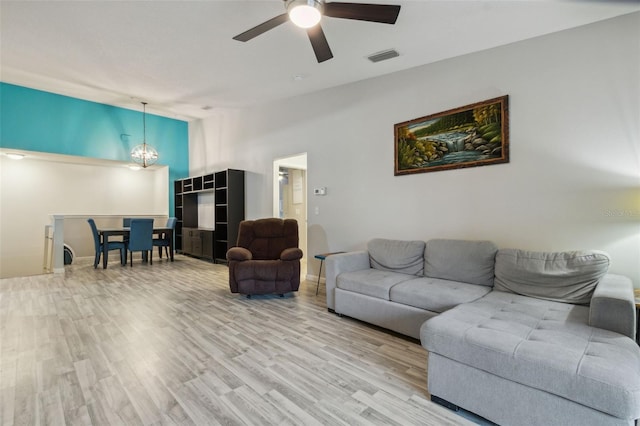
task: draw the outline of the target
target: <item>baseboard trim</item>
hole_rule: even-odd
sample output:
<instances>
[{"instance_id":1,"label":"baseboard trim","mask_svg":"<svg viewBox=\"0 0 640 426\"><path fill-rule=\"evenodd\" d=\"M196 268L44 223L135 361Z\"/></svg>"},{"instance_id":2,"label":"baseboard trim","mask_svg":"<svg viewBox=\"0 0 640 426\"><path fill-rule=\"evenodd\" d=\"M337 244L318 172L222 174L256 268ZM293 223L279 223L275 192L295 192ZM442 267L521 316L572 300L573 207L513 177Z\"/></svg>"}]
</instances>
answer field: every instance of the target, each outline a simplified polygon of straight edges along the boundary
<instances>
[{"instance_id":1,"label":"baseboard trim","mask_svg":"<svg viewBox=\"0 0 640 426\"><path fill-rule=\"evenodd\" d=\"M308 273L305 277L305 280L314 283L312 284L317 284L318 282L318 276L314 275L309 275ZM320 279L320 283L322 284L327 282L326 281L325 278L321 277Z\"/></svg>"}]
</instances>

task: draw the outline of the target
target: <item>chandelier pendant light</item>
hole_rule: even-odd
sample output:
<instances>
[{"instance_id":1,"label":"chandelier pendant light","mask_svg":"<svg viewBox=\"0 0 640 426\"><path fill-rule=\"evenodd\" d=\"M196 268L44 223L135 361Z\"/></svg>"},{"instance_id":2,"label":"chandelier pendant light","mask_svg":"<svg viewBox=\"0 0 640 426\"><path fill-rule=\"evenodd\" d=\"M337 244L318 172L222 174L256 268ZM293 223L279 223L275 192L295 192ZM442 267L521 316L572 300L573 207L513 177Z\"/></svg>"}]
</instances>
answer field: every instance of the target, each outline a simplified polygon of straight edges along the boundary
<instances>
[{"instance_id":1,"label":"chandelier pendant light","mask_svg":"<svg viewBox=\"0 0 640 426\"><path fill-rule=\"evenodd\" d=\"M131 152L131 157L132 161L138 164L144 168L153 165L158 159L158 152L151 146L146 143L146 102L141 102L143 106L143 143L134 147Z\"/></svg>"}]
</instances>

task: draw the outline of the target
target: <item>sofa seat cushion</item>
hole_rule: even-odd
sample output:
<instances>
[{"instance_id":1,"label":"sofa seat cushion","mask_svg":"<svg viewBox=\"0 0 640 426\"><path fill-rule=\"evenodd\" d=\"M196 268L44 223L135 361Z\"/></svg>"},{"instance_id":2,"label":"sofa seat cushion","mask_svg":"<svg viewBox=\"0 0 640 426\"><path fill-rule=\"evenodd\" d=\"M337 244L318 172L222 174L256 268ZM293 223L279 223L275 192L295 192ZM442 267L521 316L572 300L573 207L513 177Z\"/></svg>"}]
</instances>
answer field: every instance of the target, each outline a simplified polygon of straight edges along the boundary
<instances>
[{"instance_id":1,"label":"sofa seat cushion","mask_svg":"<svg viewBox=\"0 0 640 426\"><path fill-rule=\"evenodd\" d=\"M428 310L434 312L441 313L458 305L476 300L490 292L491 288L484 286L434 278L422 277L408 280L397 284L392 287L390 291L390 300L399 303Z\"/></svg>"},{"instance_id":2,"label":"sofa seat cushion","mask_svg":"<svg viewBox=\"0 0 640 426\"><path fill-rule=\"evenodd\" d=\"M421 328L421 342L427 350L506 379L553 394L623 419L635 419L640 417L640 350L633 340L620 334L588 326L588 307L542 300L499 291L495 291L474 302L461 305L425 322Z\"/></svg>"},{"instance_id":3,"label":"sofa seat cushion","mask_svg":"<svg viewBox=\"0 0 640 426\"><path fill-rule=\"evenodd\" d=\"M390 289L395 285L401 282L415 278L415 276L394 272L379 270L371 268L369 269L340 273L336 280L336 286L341 289L366 295L386 300L390 300Z\"/></svg>"}]
</instances>

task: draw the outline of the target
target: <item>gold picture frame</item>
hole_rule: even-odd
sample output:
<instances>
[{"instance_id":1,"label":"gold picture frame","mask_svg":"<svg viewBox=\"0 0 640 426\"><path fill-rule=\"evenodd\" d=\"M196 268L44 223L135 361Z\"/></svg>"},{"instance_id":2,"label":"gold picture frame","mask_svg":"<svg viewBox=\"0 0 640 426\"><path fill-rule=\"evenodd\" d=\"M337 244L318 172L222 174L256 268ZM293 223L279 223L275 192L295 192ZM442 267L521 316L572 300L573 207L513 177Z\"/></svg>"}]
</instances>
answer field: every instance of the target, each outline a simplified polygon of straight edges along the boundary
<instances>
[{"instance_id":1,"label":"gold picture frame","mask_svg":"<svg viewBox=\"0 0 640 426\"><path fill-rule=\"evenodd\" d=\"M508 95L499 97L399 123L394 125L394 175L401 175L482 166L509 162L508 101Z\"/></svg>"}]
</instances>

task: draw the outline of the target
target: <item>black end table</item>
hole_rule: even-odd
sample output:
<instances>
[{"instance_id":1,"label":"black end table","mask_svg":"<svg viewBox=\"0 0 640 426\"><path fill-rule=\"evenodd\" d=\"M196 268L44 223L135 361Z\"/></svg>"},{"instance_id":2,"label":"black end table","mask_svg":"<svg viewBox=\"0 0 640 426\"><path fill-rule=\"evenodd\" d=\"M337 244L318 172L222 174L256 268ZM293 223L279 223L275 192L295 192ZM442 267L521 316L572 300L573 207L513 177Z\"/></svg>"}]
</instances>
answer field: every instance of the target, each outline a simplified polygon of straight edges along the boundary
<instances>
[{"instance_id":1,"label":"black end table","mask_svg":"<svg viewBox=\"0 0 640 426\"><path fill-rule=\"evenodd\" d=\"M336 254L344 253L343 251L339 251L337 252L333 252L318 254L314 256L315 258L320 260L321 261L318 276L316 291L316 295L318 295L319 286L322 270L322 268L324 261L328 256Z\"/></svg>"}]
</instances>

